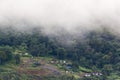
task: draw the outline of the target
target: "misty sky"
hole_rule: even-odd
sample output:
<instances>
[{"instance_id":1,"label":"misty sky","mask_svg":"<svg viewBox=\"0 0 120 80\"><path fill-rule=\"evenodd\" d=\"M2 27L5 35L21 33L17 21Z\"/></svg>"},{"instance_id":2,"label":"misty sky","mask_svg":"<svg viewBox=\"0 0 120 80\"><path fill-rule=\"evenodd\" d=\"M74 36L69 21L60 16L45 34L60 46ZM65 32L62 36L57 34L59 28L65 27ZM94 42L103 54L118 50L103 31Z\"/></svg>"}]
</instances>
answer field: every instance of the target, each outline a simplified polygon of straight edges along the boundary
<instances>
[{"instance_id":1,"label":"misty sky","mask_svg":"<svg viewBox=\"0 0 120 80\"><path fill-rule=\"evenodd\" d=\"M53 32L58 29L63 28L63 29L68 31L69 32L77 32L86 31L90 30L99 29L104 26L105 27L114 29L115 31L119 31L120 25L120 0L0 0L0 24L2 27L9 26L15 27L19 29L28 29L32 27L41 27L48 33L52 31Z\"/></svg>"}]
</instances>

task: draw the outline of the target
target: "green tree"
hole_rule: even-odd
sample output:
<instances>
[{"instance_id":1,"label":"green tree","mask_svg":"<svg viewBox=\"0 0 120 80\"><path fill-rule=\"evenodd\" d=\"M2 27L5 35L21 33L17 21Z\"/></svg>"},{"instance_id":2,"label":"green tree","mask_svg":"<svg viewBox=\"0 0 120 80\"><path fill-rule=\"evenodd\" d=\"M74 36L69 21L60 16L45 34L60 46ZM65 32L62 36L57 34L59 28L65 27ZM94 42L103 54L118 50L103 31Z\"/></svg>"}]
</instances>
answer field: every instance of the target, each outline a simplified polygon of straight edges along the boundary
<instances>
[{"instance_id":1,"label":"green tree","mask_svg":"<svg viewBox=\"0 0 120 80\"><path fill-rule=\"evenodd\" d=\"M20 62L20 55L18 54L16 54L15 57L16 64L19 64Z\"/></svg>"},{"instance_id":2,"label":"green tree","mask_svg":"<svg viewBox=\"0 0 120 80\"><path fill-rule=\"evenodd\" d=\"M0 51L0 64L4 63L6 61L7 57L6 53L4 51Z\"/></svg>"}]
</instances>

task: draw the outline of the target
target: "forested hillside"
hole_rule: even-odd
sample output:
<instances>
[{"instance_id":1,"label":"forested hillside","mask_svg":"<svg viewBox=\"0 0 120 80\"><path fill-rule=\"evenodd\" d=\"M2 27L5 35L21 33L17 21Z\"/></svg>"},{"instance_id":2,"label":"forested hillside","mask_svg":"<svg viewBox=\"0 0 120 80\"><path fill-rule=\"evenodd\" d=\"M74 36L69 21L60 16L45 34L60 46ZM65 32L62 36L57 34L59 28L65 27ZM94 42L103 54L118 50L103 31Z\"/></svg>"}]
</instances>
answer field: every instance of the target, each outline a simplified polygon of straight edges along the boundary
<instances>
[{"instance_id":1,"label":"forested hillside","mask_svg":"<svg viewBox=\"0 0 120 80\"><path fill-rule=\"evenodd\" d=\"M8 30L6 31L1 29L0 32L0 66L4 66L6 64L10 63L10 61L14 60L16 61L16 65L20 63L20 55L14 53L18 50L21 51L16 53L29 53L31 56L36 57L54 57L55 59L62 60L67 60L72 61L72 71L75 72L79 72L80 67L85 67L83 68L89 69L94 72L100 72L104 75L101 77L97 77L99 78L93 77L81 78L78 80L119 80L120 78L120 37L113 34L109 31L105 30L101 32L92 31L85 35L84 39L79 39L79 38L75 40L74 38L73 43L75 44L68 45L70 46L61 44L60 43L56 37L50 38L49 37L44 35L40 32L38 31L34 31L30 33L17 32L14 30ZM69 80L77 80L72 77L73 78L64 78L64 79ZM52 78L51 80L57 80L53 78ZM63 80L62 78L58 78L61 80ZM19 75L17 72L16 75ZM87 72L85 71L83 70L83 72Z\"/></svg>"}]
</instances>

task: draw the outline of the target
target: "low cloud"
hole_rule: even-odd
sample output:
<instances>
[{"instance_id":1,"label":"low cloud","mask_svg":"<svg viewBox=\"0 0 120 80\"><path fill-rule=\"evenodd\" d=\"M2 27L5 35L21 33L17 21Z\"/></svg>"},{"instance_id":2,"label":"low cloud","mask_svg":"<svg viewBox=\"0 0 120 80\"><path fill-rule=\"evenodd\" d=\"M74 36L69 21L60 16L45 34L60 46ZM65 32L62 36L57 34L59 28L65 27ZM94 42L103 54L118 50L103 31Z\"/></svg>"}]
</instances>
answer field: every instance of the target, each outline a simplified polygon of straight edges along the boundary
<instances>
[{"instance_id":1,"label":"low cloud","mask_svg":"<svg viewBox=\"0 0 120 80\"><path fill-rule=\"evenodd\" d=\"M0 0L0 26L3 27L12 27L20 31L29 31L29 29L34 28L41 28L44 34L45 33L47 35L54 35L58 36L60 34L64 34L66 31L67 33L68 34L77 35L77 34L81 35L86 32L93 30L100 30L104 27L110 29L112 29L114 32L119 33L120 27L120 0Z\"/></svg>"}]
</instances>

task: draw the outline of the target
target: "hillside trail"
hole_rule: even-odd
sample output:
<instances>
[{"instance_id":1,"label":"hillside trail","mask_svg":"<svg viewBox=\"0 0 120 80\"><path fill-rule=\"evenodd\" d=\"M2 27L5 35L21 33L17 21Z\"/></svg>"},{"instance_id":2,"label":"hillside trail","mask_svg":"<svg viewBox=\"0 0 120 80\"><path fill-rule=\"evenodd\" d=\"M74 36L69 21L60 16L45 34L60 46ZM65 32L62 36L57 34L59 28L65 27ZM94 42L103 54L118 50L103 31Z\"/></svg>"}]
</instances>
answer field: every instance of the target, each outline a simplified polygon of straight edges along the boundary
<instances>
[{"instance_id":1,"label":"hillside trail","mask_svg":"<svg viewBox=\"0 0 120 80\"><path fill-rule=\"evenodd\" d=\"M40 75L38 74L42 75L46 74L44 75L49 74L51 74L52 76L52 74L60 76L58 75L61 75L61 71L55 66L47 63L45 60L37 59L37 62L41 64L41 65L36 67L32 67L33 63L34 65L35 60L30 58L26 58L22 59L21 63L18 69L19 72L27 73L28 74L35 74Z\"/></svg>"}]
</instances>

